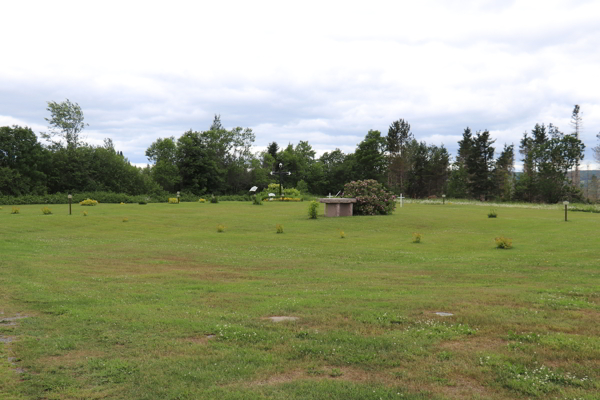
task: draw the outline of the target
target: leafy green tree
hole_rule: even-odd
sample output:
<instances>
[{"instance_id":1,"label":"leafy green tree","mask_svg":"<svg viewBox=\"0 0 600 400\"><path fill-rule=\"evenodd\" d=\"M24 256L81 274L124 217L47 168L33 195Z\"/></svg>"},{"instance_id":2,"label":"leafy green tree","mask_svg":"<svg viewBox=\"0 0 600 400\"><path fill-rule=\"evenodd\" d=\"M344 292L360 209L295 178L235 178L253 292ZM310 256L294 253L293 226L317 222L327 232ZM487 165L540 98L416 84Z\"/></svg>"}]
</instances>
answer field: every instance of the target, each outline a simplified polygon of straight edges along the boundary
<instances>
[{"instance_id":1,"label":"leafy green tree","mask_svg":"<svg viewBox=\"0 0 600 400\"><path fill-rule=\"evenodd\" d=\"M49 156L48 151L44 149L38 141L36 136L30 128L17 126L7 127L0 127L0 193L8 195L42 194L47 190L46 183L46 174L43 172L47 166Z\"/></svg>"},{"instance_id":2,"label":"leafy green tree","mask_svg":"<svg viewBox=\"0 0 600 400\"><path fill-rule=\"evenodd\" d=\"M76 148L84 144L80 138L80 133L88 124L84 123L84 116L80 106L76 103L72 103L68 98L64 102L58 103L54 101L49 101L47 109L51 114L51 118L44 118L49 124L49 131L40 134L43 138L50 142L53 146L61 147L63 139L68 148ZM60 139L56 140L57 136Z\"/></svg>"},{"instance_id":3,"label":"leafy green tree","mask_svg":"<svg viewBox=\"0 0 600 400\"><path fill-rule=\"evenodd\" d=\"M410 197L417 198L421 198L434 195L441 196L445 191L446 184L448 177L448 173L450 156L444 146L427 145L425 142L418 143L414 140L411 147L413 148L411 162L411 167L408 176L408 182L406 192Z\"/></svg>"},{"instance_id":4,"label":"leafy green tree","mask_svg":"<svg viewBox=\"0 0 600 400\"><path fill-rule=\"evenodd\" d=\"M146 157L154 164L151 170L151 177L166 191L172 193L178 188L181 182L181 178L179 174L179 168L177 164L177 145L173 136L169 138L160 138L151 144L145 153Z\"/></svg>"},{"instance_id":5,"label":"leafy green tree","mask_svg":"<svg viewBox=\"0 0 600 400\"><path fill-rule=\"evenodd\" d=\"M356 165L358 169L359 179L373 179L383 183L384 176L386 169L386 161L384 153L386 144L385 138L382 137L380 132L376 130L369 130L364 140L360 143L359 143L355 153Z\"/></svg>"},{"instance_id":6,"label":"leafy green tree","mask_svg":"<svg viewBox=\"0 0 600 400\"><path fill-rule=\"evenodd\" d=\"M569 169L573 168L579 160L583 158L584 144L574 135L565 135L551 124L547 128L543 125L536 124L530 137L526 132L521 142L520 152L523 156L524 166L524 172L517 182L515 194L517 198L529 201L556 202L566 198L572 199L582 197L579 189L568 184L567 176Z\"/></svg>"}]
</instances>

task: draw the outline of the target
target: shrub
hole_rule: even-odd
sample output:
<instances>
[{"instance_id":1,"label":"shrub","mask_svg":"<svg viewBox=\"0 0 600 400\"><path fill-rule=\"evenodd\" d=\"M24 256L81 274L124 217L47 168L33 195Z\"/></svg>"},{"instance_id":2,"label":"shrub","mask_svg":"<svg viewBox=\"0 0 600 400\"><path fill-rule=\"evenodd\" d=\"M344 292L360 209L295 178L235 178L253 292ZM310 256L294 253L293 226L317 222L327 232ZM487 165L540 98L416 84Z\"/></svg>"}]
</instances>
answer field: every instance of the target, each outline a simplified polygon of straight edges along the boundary
<instances>
[{"instance_id":1,"label":"shrub","mask_svg":"<svg viewBox=\"0 0 600 400\"><path fill-rule=\"evenodd\" d=\"M500 249L508 249L512 248L512 239L501 236L496 238L495 239L496 247Z\"/></svg>"},{"instance_id":2,"label":"shrub","mask_svg":"<svg viewBox=\"0 0 600 400\"><path fill-rule=\"evenodd\" d=\"M177 204L179 203L178 198L169 198L168 201L169 204Z\"/></svg>"},{"instance_id":3,"label":"shrub","mask_svg":"<svg viewBox=\"0 0 600 400\"><path fill-rule=\"evenodd\" d=\"M48 215L52 214L51 210L47 207L43 207L41 210L44 215Z\"/></svg>"},{"instance_id":4,"label":"shrub","mask_svg":"<svg viewBox=\"0 0 600 400\"><path fill-rule=\"evenodd\" d=\"M495 218L497 217L497 213L495 209L491 209L489 213L487 214L488 216L488 218Z\"/></svg>"},{"instance_id":5,"label":"shrub","mask_svg":"<svg viewBox=\"0 0 600 400\"><path fill-rule=\"evenodd\" d=\"M307 183L303 180L299 180L296 185L296 189L301 193L307 193L308 191L308 187Z\"/></svg>"},{"instance_id":6,"label":"shrub","mask_svg":"<svg viewBox=\"0 0 600 400\"><path fill-rule=\"evenodd\" d=\"M421 243L422 238L422 234L420 233L415 232L412 236L413 236L413 243Z\"/></svg>"},{"instance_id":7,"label":"shrub","mask_svg":"<svg viewBox=\"0 0 600 400\"><path fill-rule=\"evenodd\" d=\"M79 202L80 205L85 206L96 206L98 203L98 201L89 198Z\"/></svg>"},{"instance_id":8,"label":"shrub","mask_svg":"<svg viewBox=\"0 0 600 400\"><path fill-rule=\"evenodd\" d=\"M198 202L203 203L207 202L206 201L204 198L200 198L198 201Z\"/></svg>"},{"instance_id":9,"label":"shrub","mask_svg":"<svg viewBox=\"0 0 600 400\"><path fill-rule=\"evenodd\" d=\"M262 198L258 195L254 194L256 195L253 195L253 204L256 205L262 205Z\"/></svg>"},{"instance_id":10,"label":"shrub","mask_svg":"<svg viewBox=\"0 0 600 400\"><path fill-rule=\"evenodd\" d=\"M308 214L310 219L317 219L317 216L319 204L317 201L311 201L309 204L308 210Z\"/></svg>"},{"instance_id":11,"label":"shrub","mask_svg":"<svg viewBox=\"0 0 600 400\"><path fill-rule=\"evenodd\" d=\"M20 213L20 209L17 207L12 207L11 215L12 214L18 214Z\"/></svg>"},{"instance_id":12,"label":"shrub","mask_svg":"<svg viewBox=\"0 0 600 400\"><path fill-rule=\"evenodd\" d=\"M276 224L276 233L278 233L279 234L284 232L284 228L283 225L280 224Z\"/></svg>"},{"instance_id":13,"label":"shrub","mask_svg":"<svg viewBox=\"0 0 600 400\"><path fill-rule=\"evenodd\" d=\"M220 224L218 225L217 226L217 232L222 233L220 232L224 232L225 228L225 226L221 224Z\"/></svg>"},{"instance_id":14,"label":"shrub","mask_svg":"<svg viewBox=\"0 0 600 400\"><path fill-rule=\"evenodd\" d=\"M391 214L394 210L396 206L395 197L392 193L385 190L381 184L374 180L365 180L361 181L355 181L348 183L344 186L344 190L343 197L356 198L357 202L355 203L353 213L357 215L382 215Z\"/></svg>"},{"instance_id":15,"label":"shrub","mask_svg":"<svg viewBox=\"0 0 600 400\"><path fill-rule=\"evenodd\" d=\"M219 203L219 199L218 197L213 195L212 197L211 195L211 199L210 202L213 203Z\"/></svg>"},{"instance_id":16,"label":"shrub","mask_svg":"<svg viewBox=\"0 0 600 400\"><path fill-rule=\"evenodd\" d=\"M137 204L141 205L145 205L148 203L144 201L141 201Z\"/></svg>"}]
</instances>

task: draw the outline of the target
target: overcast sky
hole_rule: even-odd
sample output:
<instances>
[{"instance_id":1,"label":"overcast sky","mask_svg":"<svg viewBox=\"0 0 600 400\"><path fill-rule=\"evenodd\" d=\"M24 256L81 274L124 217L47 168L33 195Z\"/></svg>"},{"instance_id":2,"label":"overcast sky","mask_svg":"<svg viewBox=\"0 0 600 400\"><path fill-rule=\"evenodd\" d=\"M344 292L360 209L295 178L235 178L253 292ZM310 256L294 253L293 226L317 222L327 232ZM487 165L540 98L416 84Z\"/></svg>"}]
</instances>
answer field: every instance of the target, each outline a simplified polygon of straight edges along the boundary
<instances>
[{"instance_id":1,"label":"overcast sky","mask_svg":"<svg viewBox=\"0 0 600 400\"><path fill-rule=\"evenodd\" d=\"M188 129L207 130L217 112L226 128L251 127L256 135L256 150L264 149L273 140L281 146L307 139L318 154L338 148L351 153L371 128L386 134L392 120L407 119L416 138L429 144L445 145L454 156L464 128L490 130L496 141L497 156L504 143L518 145L524 131L530 131L536 123L555 123L564 133L571 133L570 118L575 103L580 105L584 122L581 138L587 146L584 164L593 161L591 148L600 142L595 138L600 129L600 1L507 0L383 1L149 1L0 1L0 126L17 124L31 127L37 133L47 130L47 102L69 99L82 107L88 127L84 132L88 142L99 145L108 136L133 164L146 164L145 149L159 137L179 136Z\"/></svg>"}]
</instances>

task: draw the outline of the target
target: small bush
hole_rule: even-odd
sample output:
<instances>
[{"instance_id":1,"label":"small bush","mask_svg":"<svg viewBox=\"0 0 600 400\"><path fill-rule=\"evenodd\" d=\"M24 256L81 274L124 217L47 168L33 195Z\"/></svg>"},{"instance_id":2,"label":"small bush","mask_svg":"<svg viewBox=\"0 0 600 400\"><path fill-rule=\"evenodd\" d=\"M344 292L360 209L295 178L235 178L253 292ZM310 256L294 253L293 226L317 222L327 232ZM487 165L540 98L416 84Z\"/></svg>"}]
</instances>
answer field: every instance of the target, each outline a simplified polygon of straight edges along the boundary
<instances>
[{"instance_id":1,"label":"small bush","mask_svg":"<svg viewBox=\"0 0 600 400\"><path fill-rule=\"evenodd\" d=\"M420 233L415 232L412 236L413 238L413 243L421 243L422 238L422 234Z\"/></svg>"},{"instance_id":2,"label":"small bush","mask_svg":"<svg viewBox=\"0 0 600 400\"><path fill-rule=\"evenodd\" d=\"M213 203L219 203L219 199L218 197L213 195L212 197L211 195L211 199L210 202Z\"/></svg>"},{"instance_id":3,"label":"small bush","mask_svg":"<svg viewBox=\"0 0 600 400\"><path fill-rule=\"evenodd\" d=\"M144 201L141 201L137 204L141 205L145 205L148 203Z\"/></svg>"},{"instance_id":4,"label":"small bush","mask_svg":"<svg viewBox=\"0 0 600 400\"><path fill-rule=\"evenodd\" d=\"M169 204L177 204L179 203L178 198L169 198L168 201Z\"/></svg>"},{"instance_id":5,"label":"small bush","mask_svg":"<svg viewBox=\"0 0 600 400\"><path fill-rule=\"evenodd\" d=\"M489 213L487 214L488 218L497 218L497 213L495 209L491 209Z\"/></svg>"},{"instance_id":6,"label":"small bush","mask_svg":"<svg viewBox=\"0 0 600 400\"><path fill-rule=\"evenodd\" d=\"M260 196L255 194L252 198L253 200L253 205L262 205L262 198Z\"/></svg>"},{"instance_id":7,"label":"small bush","mask_svg":"<svg viewBox=\"0 0 600 400\"><path fill-rule=\"evenodd\" d=\"M308 210L308 214L310 219L317 219L317 216L319 204L317 201L311 201L309 204Z\"/></svg>"},{"instance_id":8,"label":"small bush","mask_svg":"<svg viewBox=\"0 0 600 400\"><path fill-rule=\"evenodd\" d=\"M207 202L206 201L204 198L200 198L198 201L198 202L203 203Z\"/></svg>"},{"instance_id":9,"label":"small bush","mask_svg":"<svg viewBox=\"0 0 600 400\"><path fill-rule=\"evenodd\" d=\"M217 232L222 233L220 232L224 232L225 228L225 226L221 224L220 224L218 225L217 226Z\"/></svg>"},{"instance_id":10,"label":"small bush","mask_svg":"<svg viewBox=\"0 0 600 400\"><path fill-rule=\"evenodd\" d=\"M344 239L345 237L345 232L342 230L339 231L340 237L340 238Z\"/></svg>"},{"instance_id":11,"label":"small bush","mask_svg":"<svg viewBox=\"0 0 600 400\"><path fill-rule=\"evenodd\" d=\"M90 200L89 198L84 200L79 203L82 206L96 206L98 203L98 201L91 199Z\"/></svg>"},{"instance_id":12,"label":"small bush","mask_svg":"<svg viewBox=\"0 0 600 400\"><path fill-rule=\"evenodd\" d=\"M43 207L41 210L44 215L48 215L52 214L51 210L47 207Z\"/></svg>"},{"instance_id":13,"label":"small bush","mask_svg":"<svg viewBox=\"0 0 600 400\"><path fill-rule=\"evenodd\" d=\"M20 213L20 209L17 207L12 207L11 215L12 214L18 214Z\"/></svg>"},{"instance_id":14,"label":"small bush","mask_svg":"<svg viewBox=\"0 0 600 400\"><path fill-rule=\"evenodd\" d=\"M283 225L280 224L276 224L276 233L278 233L279 234L284 232L284 228Z\"/></svg>"},{"instance_id":15,"label":"small bush","mask_svg":"<svg viewBox=\"0 0 600 400\"><path fill-rule=\"evenodd\" d=\"M501 236L496 238L495 239L496 247L500 249L508 249L512 248L512 239Z\"/></svg>"}]
</instances>

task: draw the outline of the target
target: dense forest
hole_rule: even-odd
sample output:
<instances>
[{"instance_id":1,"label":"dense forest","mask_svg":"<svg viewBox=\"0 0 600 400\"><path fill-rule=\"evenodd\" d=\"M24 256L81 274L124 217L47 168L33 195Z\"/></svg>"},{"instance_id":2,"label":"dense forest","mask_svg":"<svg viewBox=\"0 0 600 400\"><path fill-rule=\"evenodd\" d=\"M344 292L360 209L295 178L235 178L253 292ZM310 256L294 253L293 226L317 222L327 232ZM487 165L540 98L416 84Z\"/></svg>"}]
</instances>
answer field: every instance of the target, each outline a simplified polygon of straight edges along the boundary
<instances>
[{"instance_id":1,"label":"dense forest","mask_svg":"<svg viewBox=\"0 0 600 400\"><path fill-rule=\"evenodd\" d=\"M277 172L280 164L287 173L283 186L296 188L305 193L321 195L339 192L348 181L374 178L396 193L403 193L405 197L423 198L445 194L449 197L507 201L552 202L587 199L597 201L600 188L596 174L586 181L585 191L580 185L579 170L585 147L579 138L579 107L575 106L572 117L574 131L566 135L553 125L536 124L531 131L524 133L518 148L505 144L498 152L488 130L473 132L469 127L465 128L458 146L458 154L453 159L444 146L436 146L416 139L408 122L400 119L391 123L386 135L376 130L369 130L354 152L345 154L339 148L316 157L316 153L307 140L281 147L275 142L270 143L266 151L253 154L254 132L248 128L224 129L218 114L207 131L186 131L179 137L159 138L148 147L145 154L152 164L145 168L133 167L123 153L117 150L109 137L102 146L88 145L80 137L85 126L82 110L77 103L66 102L48 102L49 131L41 134L46 143L40 143L35 133L29 127L11 126L0 127L0 196L15 196L102 191L134 195L163 196L179 191L196 195L247 194L250 187L257 186L261 189L278 180L271 172ZM514 167L517 156L524 166L522 173L515 174ZM600 146L595 146L595 155L599 158Z\"/></svg>"}]
</instances>

